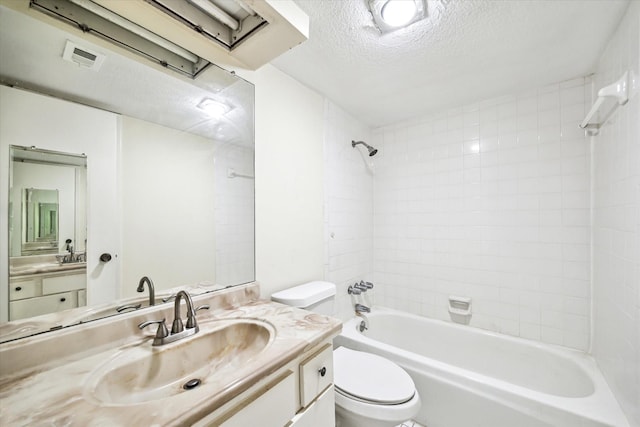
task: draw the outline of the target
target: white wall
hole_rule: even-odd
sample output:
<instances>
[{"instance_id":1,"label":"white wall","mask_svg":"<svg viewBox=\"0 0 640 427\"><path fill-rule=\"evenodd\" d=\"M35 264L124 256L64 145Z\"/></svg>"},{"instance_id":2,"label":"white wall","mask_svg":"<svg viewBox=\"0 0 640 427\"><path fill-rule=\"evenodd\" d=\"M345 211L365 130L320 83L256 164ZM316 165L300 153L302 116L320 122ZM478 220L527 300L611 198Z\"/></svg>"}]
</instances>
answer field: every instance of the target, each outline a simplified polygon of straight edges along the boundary
<instances>
[{"instance_id":1,"label":"white wall","mask_svg":"<svg viewBox=\"0 0 640 427\"><path fill-rule=\"evenodd\" d=\"M323 98L269 64L253 73L249 78L256 86L256 161L256 278L260 282L262 296L267 297L274 292L304 282L323 278Z\"/></svg>"},{"instance_id":2,"label":"white wall","mask_svg":"<svg viewBox=\"0 0 640 427\"><path fill-rule=\"evenodd\" d=\"M141 277L147 276L152 279L157 290L210 280L215 277L215 264L214 178L215 145L211 140L122 115L121 147L122 201L122 297L136 295L136 288Z\"/></svg>"},{"instance_id":3,"label":"white wall","mask_svg":"<svg viewBox=\"0 0 640 427\"><path fill-rule=\"evenodd\" d=\"M593 261L594 313L594 338L593 353L607 380L632 425L640 425L640 96L638 92L640 88L640 2L631 2L629 9L600 59L594 81L595 91L619 79L625 70L632 70L635 75L637 87L633 96L625 106L620 107L593 140Z\"/></svg>"},{"instance_id":4,"label":"white wall","mask_svg":"<svg viewBox=\"0 0 640 427\"><path fill-rule=\"evenodd\" d=\"M368 127L342 110L330 101L325 100L324 124L324 200L325 280L337 284L336 316L344 320L353 316L355 303L359 302L370 305L375 292L368 292L361 297L349 296L347 287L362 280L372 281L373 242L373 171L377 157L369 157L365 148L360 145L352 148L351 140L371 142L371 132Z\"/></svg>"},{"instance_id":5,"label":"white wall","mask_svg":"<svg viewBox=\"0 0 640 427\"><path fill-rule=\"evenodd\" d=\"M473 311L471 325L512 335L586 350L589 345L590 270L589 255L590 159L588 141L578 126L585 113L585 79L577 79L517 94L513 94L451 109L422 120L376 130L372 141L380 150L374 182L374 272L381 304L448 321L448 295L471 296Z\"/></svg>"},{"instance_id":6,"label":"white wall","mask_svg":"<svg viewBox=\"0 0 640 427\"><path fill-rule=\"evenodd\" d=\"M33 146L50 150L87 155L87 196L88 202L87 219L89 226L87 232L87 250L88 296L90 305L112 301L117 297L118 287L111 284L118 283L118 259L106 264L99 263L99 255L105 251L116 255L120 247L120 224L118 212L117 185L118 174L116 168L118 123L116 114L20 90L0 86L0 169L8 174L2 177L2 183L8 183L9 159L9 145ZM8 228L8 186L4 184L0 186L0 229L2 233L2 241L7 241L6 232ZM0 245L0 271L8 271L8 258L7 245ZM0 301L7 301L7 274L0 276ZM0 302L0 320L6 320L8 304Z\"/></svg>"}]
</instances>

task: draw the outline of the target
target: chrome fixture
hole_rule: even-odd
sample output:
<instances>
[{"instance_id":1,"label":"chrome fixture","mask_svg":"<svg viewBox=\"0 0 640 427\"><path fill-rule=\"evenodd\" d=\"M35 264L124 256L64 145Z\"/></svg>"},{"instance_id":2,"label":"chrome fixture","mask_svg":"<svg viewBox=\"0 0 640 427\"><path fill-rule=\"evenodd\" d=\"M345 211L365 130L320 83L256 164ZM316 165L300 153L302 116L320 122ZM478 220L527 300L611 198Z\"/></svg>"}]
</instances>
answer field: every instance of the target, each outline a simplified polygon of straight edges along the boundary
<instances>
[{"instance_id":1,"label":"chrome fixture","mask_svg":"<svg viewBox=\"0 0 640 427\"><path fill-rule=\"evenodd\" d=\"M121 313L130 310L136 310L141 308L142 304L138 303L139 304L133 304L123 305L116 308L116 312Z\"/></svg>"},{"instance_id":2,"label":"chrome fixture","mask_svg":"<svg viewBox=\"0 0 640 427\"><path fill-rule=\"evenodd\" d=\"M352 139L352 147L354 147L359 144L360 144L364 145L367 149L370 157L374 156L377 152L378 150L374 148L366 143L362 141L353 141Z\"/></svg>"},{"instance_id":3,"label":"chrome fixture","mask_svg":"<svg viewBox=\"0 0 640 427\"><path fill-rule=\"evenodd\" d=\"M364 321L363 319L358 326L358 328L361 333L368 329L368 323L366 317Z\"/></svg>"},{"instance_id":4,"label":"chrome fixture","mask_svg":"<svg viewBox=\"0 0 640 427\"><path fill-rule=\"evenodd\" d=\"M356 283L356 286L352 285L351 284L348 288L348 294L353 295L360 295L362 292L363 291L356 287L357 285Z\"/></svg>"},{"instance_id":5,"label":"chrome fixture","mask_svg":"<svg viewBox=\"0 0 640 427\"><path fill-rule=\"evenodd\" d=\"M149 293L149 306L151 306L155 305L155 292L153 282L146 276L145 276L140 279L138 286L136 290L141 293L144 292L144 285L145 281L148 285Z\"/></svg>"},{"instance_id":6,"label":"chrome fixture","mask_svg":"<svg viewBox=\"0 0 640 427\"><path fill-rule=\"evenodd\" d=\"M183 290L176 294L174 305L174 319L172 325L171 333L176 334L184 331L183 323L181 318L180 309L180 303L182 299L184 299L187 307L187 329L195 329L194 333L198 332L199 328L198 328L192 299L189 293Z\"/></svg>"},{"instance_id":7,"label":"chrome fixture","mask_svg":"<svg viewBox=\"0 0 640 427\"><path fill-rule=\"evenodd\" d=\"M210 309L209 305L204 305L194 309L192 298L188 292L182 290L176 294L174 306L174 317L170 334L165 323L166 319L148 321L138 324L139 329L143 329L148 326L154 324L159 324L152 346L158 346L170 343L195 334L199 331L196 318L196 312L203 309ZM187 321L185 326L183 324L180 312L181 299L184 299L187 307Z\"/></svg>"},{"instance_id":8,"label":"chrome fixture","mask_svg":"<svg viewBox=\"0 0 640 427\"><path fill-rule=\"evenodd\" d=\"M170 301L176 298L176 294L171 294L170 296L162 298L162 302L165 303Z\"/></svg>"},{"instance_id":9,"label":"chrome fixture","mask_svg":"<svg viewBox=\"0 0 640 427\"><path fill-rule=\"evenodd\" d=\"M370 313L371 311L372 310L368 307L362 304L358 304L355 304L355 311L357 315L361 314L362 313Z\"/></svg>"},{"instance_id":10,"label":"chrome fixture","mask_svg":"<svg viewBox=\"0 0 640 427\"><path fill-rule=\"evenodd\" d=\"M410 25L427 17L428 11L426 0L368 0L368 6L373 18L374 23L381 33L388 33Z\"/></svg>"},{"instance_id":11,"label":"chrome fixture","mask_svg":"<svg viewBox=\"0 0 640 427\"><path fill-rule=\"evenodd\" d=\"M367 290L371 289L374 287L373 283L369 282L366 282L361 280L358 285L360 289Z\"/></svg>"}]
</instances>

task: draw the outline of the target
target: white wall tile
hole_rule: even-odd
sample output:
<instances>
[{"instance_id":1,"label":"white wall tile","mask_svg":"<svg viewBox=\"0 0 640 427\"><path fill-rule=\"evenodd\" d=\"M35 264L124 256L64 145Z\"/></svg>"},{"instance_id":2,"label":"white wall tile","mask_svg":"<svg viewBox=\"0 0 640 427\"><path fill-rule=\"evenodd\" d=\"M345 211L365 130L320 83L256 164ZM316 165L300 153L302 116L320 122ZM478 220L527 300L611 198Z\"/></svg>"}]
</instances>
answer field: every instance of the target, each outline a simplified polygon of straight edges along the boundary
<instances>
[{"instance_id":1,"label":"white wall tile","mask_svg":"<svg viewBox=\"0 0 640 427\"><path fill-rule=\"evenodd\" d=\"M536 340L588 348L589 284L590 207L590 164L588 141L578 127L584 111L586 78L570 82L453 109L440 116L423 118L419 124L400 124L376 131L386 136L380 142L385 154L377 160L377 173L373 178L374 278L385 285L385 292L378 295L381 304L401 306L416 313L449 320L447 309L448 294L472 296L474 313L471 325ZM424 289L429 282L429 297L417 304L411 304ZM411 135L411 145L402 140L403 135ZM424 153L429 150L430 156L416 156L414 152Z\"/></svg>"},{"instance_id":2,"label":"white wall tile","mask_svg":"<svg viewBox=\"0 0 640 427\"><path fill-rule=\"evenodd\" d=\"M637 399L640 394L640 287L640 257L637 250L640 237L640 147L640 97L637 92L626 105L619 108L602 128L599 135L593 138L593 274L594 336L593 351L599 366L632 425L640 425L640 406ZM626 14L600 60L593 82L594 90L610 84L619 78L626 69L639 76L640 3L632 1ZM571 312L579 316L584 309L581 301L572 299L564 302Z\"/></svg>"}]
</instances>

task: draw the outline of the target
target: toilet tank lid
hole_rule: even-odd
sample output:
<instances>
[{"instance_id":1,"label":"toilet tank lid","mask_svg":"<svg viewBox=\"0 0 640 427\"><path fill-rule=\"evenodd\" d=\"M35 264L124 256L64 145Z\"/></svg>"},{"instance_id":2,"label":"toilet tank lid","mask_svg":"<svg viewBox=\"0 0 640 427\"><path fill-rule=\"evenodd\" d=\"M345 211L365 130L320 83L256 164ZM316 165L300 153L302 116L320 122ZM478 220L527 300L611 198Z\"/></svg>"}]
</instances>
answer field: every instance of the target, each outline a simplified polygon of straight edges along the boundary
<instances>
[{"instance_id":1,"label":"toilet tank lid","mask_svg":"<svg viewBox=\"0 0 640 427\"><path fill-rule=\"evenodd\" d=\"M336 287L333 283L322 281L313 281L274 293L270 298L274 301L279 302L284 304L301 308L306 308L316 303L336 295Z\"/></svg>"}]
</instances>

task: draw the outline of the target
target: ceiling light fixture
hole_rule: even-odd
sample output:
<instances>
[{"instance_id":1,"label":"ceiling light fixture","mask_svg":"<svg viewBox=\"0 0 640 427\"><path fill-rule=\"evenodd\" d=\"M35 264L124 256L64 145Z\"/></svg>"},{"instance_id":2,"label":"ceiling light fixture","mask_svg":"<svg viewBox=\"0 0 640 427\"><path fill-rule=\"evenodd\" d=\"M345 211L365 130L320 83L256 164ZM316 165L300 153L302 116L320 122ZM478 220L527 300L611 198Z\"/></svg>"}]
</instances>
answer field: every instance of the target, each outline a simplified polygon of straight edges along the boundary
<instances>
[{"instance_id":1,"label":"ceiling light fixture","mask_svg":"<svg viewBox=\"0 0 640 427\"><path fill-rule=\"evenodd\" d=\"M206 112L210 116L214 118L219 118L226 114L234 108L227 103L210 98L205 98L196 106L200 109Z\"/></svg>"},{"instance_id":2,"label":"ceiling light fixture","mask_svg":"<svg viewBox=\"0 0 640 427\"><path fill-rule=\"evenodd\" d=\"M382 19L388 24L392 26L397 27L405 25L411 21L417 12L416 2L412 0L389 0L382 6L381 13Z\"/></svg>"},{"instance_id":3,"label":"ceiling light fixture","mask_svg":"<svg viewBox=\"0 0 640 427\"><path fill-rule=\"evenodd\" d=\"M368 4L375 24L382 33L388 33L408 26L427 17L427 7L426 0L369 0Z\"/></svg>"}]
</instances>

